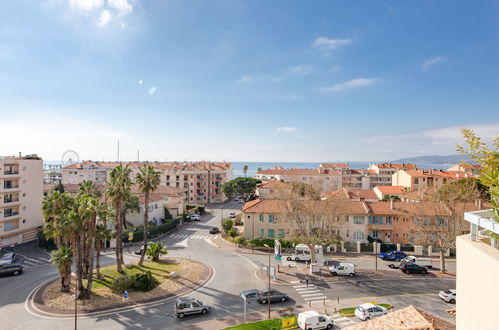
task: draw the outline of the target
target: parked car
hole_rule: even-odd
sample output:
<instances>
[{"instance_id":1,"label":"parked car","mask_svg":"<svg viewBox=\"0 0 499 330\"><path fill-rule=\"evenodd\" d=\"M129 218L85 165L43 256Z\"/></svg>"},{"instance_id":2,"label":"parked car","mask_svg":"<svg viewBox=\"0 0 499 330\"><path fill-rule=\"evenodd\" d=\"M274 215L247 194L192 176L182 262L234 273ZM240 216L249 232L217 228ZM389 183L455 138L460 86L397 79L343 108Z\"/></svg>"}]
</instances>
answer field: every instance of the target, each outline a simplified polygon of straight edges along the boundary
<instances>
[{"instance_id":1,"label":"parked car","mask_svg":"<svg viewBox=\"0 0 499 330\"><path fill-rule=\"evenodd\" d=\"M407 254L401 251L390 251L388 252L384 252L379 254L379 256L382 260L395 261L399 261L404 258L407 257Z\"/></svg>"},{"instance_id":2,"label":"parked car","mask_svg":"<svg viewBox=\"0 0 499 330\"><path fill-rule=\"evenodd\" d=\"M15 253L9 252L10 253L6 253L0 257L0 265L5 265L15 263L16 259L17 261L17 256Z\"/></svg>"},{"instance_id":3,"label":"parked car","mask_svg":"<svg viewBox=\"0 0 499 330\"><path fill-rule=\"evenodd\" d=\"M140 249L134 251L135 254L138 255L142 255L143 249L144 249L144 245L143 244L140 248Z\"/></svg>"},{"instance_id":4,"label":"parked car","mask_svg":"<svg viewBox=\"0 0 499 330\"><path fill-rule=\"evenodd\" d=\"M220 231L218 227L212 227L209 232L211 234L215 234L220 233Z\"/></svg>"},{"instance_id":5,"label":"parked car","mask_svg":"<svg viewBox=\"0 0 499 330\"><path fill-rule=\"evenodd\" d=\"M333 265L329 267L329 271L333 276L340 275L344 275L352 277L355 276L355 265L354 265L350 263L342 263L340 262L339 264Z\"/></svg>"},{"instance_id":6,"label":"parked car","mask_svg":"<svg viewBox=\"0 0 499 330\"><path fill-rule=\"evenodd\" d=\"M407 274L415 273L426 274L428 273L428 271L426 267L422 267L416 264L402 264L400 267L401 271Z\"/></svg>"},{"instance_id":7,"label":"parked car","mask_svg":"<svg viewBox=\"0 0 499 330\"><path fill-rule=\"evenodd\" d=\"M419 257L411 256L407 256L401 260L401 263L413 263L418 265L422 267L432 268L432 258Z\"/></svg>"},{"instance_id":8,"label":"parked car","mask_svg":"<svg viewBox=\"0 0 499 330\"><path fill-rule=\"evenodd\" d=\"M229 215L230 218L235 218L236 217L236 213L234 212L230 212Z\"/></svg>"},{"instance_id":9,"label":"parked car","mask_svg":"<svg viewBox=\"0 0 499 330\"><path fill-rule=\"evenodd\" d=\"M196 214L192 214L191 216L190 214L190 219L193 221L200 221L201 218L200 215Z\"/></svg>"},{"instance_id":10,"label":"parked car","mask_svg":"<svg viewBox=\"0 0 499 330\"><path fill-rule=\"evenodd\" d=\"M262 291L257 289L251 289L243 291L240 294L240 296L248 301L257 301L259 296L262 294Z\"/></svg>"},{"instance_id":11,"label":"parked car","mask_svg":"<svg viewBox=\"0 0 499 330\"><path fill-rule=\"evenodd\" d=\"M448 289L450 290L440 291L439 294L440 298L447 302L452 303L456 303L456 289Z\"/></svg>"},{"instance_id":12,"label":"parked car","mask_svg":"<svg viewBox=\"0 0 499 330\"><path fill-rule=\"evenodd\" d=\"M188 297L184 297L176 299L174 307L174 312L178 318L183 318L187 315L194 314L205 314L209 312L210 308L209 306L205 306L202 302L196 299Z\"/></svg>"},{"instance_id":13,"label":"parked car","mask_svg":"<svg viewBox=\"0 0 499 330\"><path fill-rule=\"evenodd\" d=\"M23 268L22 265L18 264L7 264L5 265L0 265L0 274L1 276L8 275L18 275L22 273L23 272Z\"/></svg>"},{"instance_id":14,"label":"parked car","mask_svg":"<svg viewBox=\"0 0 499 330\"><path fill-rule=\"evenodd\" d=\"M381 306L370 303L366 303L359 306L355 309L355 315L360 319L364 321L366 321L378 316L386 315L389 311L385 308Z\"/></svg>"},{"instance_id":15,"label":"parked car","mask_svg":"<svg viewBox=\"0 0 499 330\"><path fill-rule=\"evenodd\" d=\"M268 303L268 300L270 296L270 302L284 302L288 300L289 298L287 294L279 292L280 291L274 290L270 290L270 294L269 296L269 291L265 291L260 294L257 299L259 303L264 304Z\"/></svg>"},{"instance_id":16,"label":"parked car","mask_svg":"<svg viewBox=\"0 0 499 330\"><path fill-rule=\"evenodd\" d=\"M323 329L333 329L333 320L328 316L324 314L319 313L316 311L307 311L298 314L297 321L298 325L300 329L308 330Z\"/></svg>"}]
</instances>

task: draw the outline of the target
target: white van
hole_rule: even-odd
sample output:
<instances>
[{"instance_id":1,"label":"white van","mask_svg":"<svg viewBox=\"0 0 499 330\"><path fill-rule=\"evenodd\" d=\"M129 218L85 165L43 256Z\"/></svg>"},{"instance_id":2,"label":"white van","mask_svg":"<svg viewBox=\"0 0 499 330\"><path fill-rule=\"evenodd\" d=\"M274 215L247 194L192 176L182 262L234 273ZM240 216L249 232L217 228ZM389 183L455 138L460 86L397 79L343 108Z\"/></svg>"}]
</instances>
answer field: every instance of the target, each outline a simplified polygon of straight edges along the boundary
<instances>
[{"instance_id":1,"label":"white van","mask_svg":"<svg viewBox=\"0 0 499 330\"><path fill-rule=\"evenodd\" d=\"M311 261L310 249L307 245L303 244L299 244L295 246L295 250L293 254L292 255L287 257L287 260L290 261L294 260L295 261ZM316 259L322 259L323 255L323 250L322 246L315 245L315 251Z\"/></svg>"},{"instance_id":2,"label":"white van","mask_svg":"<svg viewBox=\"0 0 499 330\"><path fill-rule=\"evenodd\" d=\"M299 313L297 319L300 329L308 330L317 329L333 329L333 320L328 316L319 313L315 311L307 311L305 312Z\"/></svg>"},{"instance_id":3,"label":"white van","mask_svg":"<svg viewBox=\"0 0 499 330\"><path fill-rule=\"evenodd\" d=\"M333 276L340 275L344 275L352 277L355 276L355 265L354 265L350 263L338 263L340 264L336 264L329 267L329 271Z\"/></svg>"},{"instance_id":4,"label":"white van","mask_svg":"<svg viewBox=\"0 0 499 330\"><path fill-rule=\"evenodd\" d=\"M422 267L432 268L432 258L428 258L411 256L407 256L401 260L401 265L404 264L409 264L411 263L416 264Z\"/></svg>"}]
</instances>

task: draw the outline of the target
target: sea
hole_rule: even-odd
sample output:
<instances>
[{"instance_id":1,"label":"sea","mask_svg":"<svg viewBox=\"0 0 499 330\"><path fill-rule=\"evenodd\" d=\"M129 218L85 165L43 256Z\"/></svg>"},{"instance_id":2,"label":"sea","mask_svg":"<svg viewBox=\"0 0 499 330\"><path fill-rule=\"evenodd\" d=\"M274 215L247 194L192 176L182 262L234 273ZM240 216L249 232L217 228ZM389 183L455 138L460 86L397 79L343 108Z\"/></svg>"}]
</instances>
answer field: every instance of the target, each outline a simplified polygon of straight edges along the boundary
<instances>
[{"instance_id":1,"label":"sea","mask_svg":"<svg viewBox=\"0 0 499 330\"><path fill-rule=\"evenodd\" d=\"M258 168L267 169L271 168L274 166L280 166L287 169L301 169L306 168L313 169L317 169L321 163L349 163L350 167L354 169L367 169L371 163L379 163L381 162L358 161L324 161L322 162L232 162L233 166L233 177L241 177L245 176L242 168L246 165L248 166L248 170L246 174L247 177L255 177L257 172ZM420 163L416 162L416 167L427 169L436 169L445 170L456 164L436 163ZM44 161L44 166L47 170L50 167L62 165L60 161Z\"/></svg>"}]
</instances>

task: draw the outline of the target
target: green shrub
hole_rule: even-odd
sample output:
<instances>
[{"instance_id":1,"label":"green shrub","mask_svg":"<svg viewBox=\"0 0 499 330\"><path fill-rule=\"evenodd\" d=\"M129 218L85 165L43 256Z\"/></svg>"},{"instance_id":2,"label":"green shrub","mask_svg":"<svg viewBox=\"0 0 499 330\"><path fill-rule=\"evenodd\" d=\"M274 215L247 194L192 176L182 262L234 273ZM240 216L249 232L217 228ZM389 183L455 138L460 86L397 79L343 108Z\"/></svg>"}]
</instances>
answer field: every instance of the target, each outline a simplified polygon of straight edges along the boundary
<instances>
[{"instance_id":1,"label":"green shrub","mask_svg":"<svg viewBox=\"0 0 499 330\"><path fill-rule=\"evenodd\" d=\"M156 243L152 243L148 244L148 248L146 252L147 256L151 258L152 258L153 261L158 261L160 256L168 254L168 252L164 245L160 243L154 242Z\"/></svg>"},{"instance_id":2,"label":"green shrub","mask_svg":"<svg viewBox=\"0 0 499 330\"><path fill-rule=\"evenodd\" d=\"M234 224L234 222L229 218L225 218L227 219L223 219L221 223L222 228L227 232L229 232L232 228Z\"/></svg>"},{"instance_id":3,"label":"green shrub","mask_svg":"<svg viewBox=\"0 0 499 330\"><path fill-rule=\"evenodd\" d=\"M164 220L164 223L160 225L156 225L152 223L148 226L148 237L153 238L168 232L176 227L179 222L179 218L175 219L168 219ZM135 229L132 242L138 242L143 241L143 226L140 226ZM123 242L128 242L128 230L122 236Z\"/></svg>"},{"instance_id":4,"label":"green shrub","mask_svg":"<svg viewBox=\"0 0 499 330\"><path fill-rule=\"evenodd\" d=\"M244 244L246 243L246 239L242 236L238 236L234 238L234 242L237 244L245 245Z\"/></svg>"},{"instance_id":5,"label":"green shrub","mask_svg":"<svg viewBox=\"0 0 499 330\"><path fill-rule=\"evenodd\" d=\"M238 230L234 228L232 228L227 232L230 237L234 238L238 236L239 234Z\"/></svg>"},{"instance_id":6,"label":"green shrub","mask_svg":"<svg viewBox=\"0 0 499 330\"><path fill-rule=\"evenodd\" d=\"M250 244L254 246L262 247L265 245L267 245L271 247L274 247L274 240L273 238L259 237L253 239L249 241ZM279 239L282 248L292 248L293 246L294 241L286 240Z\"/></svg>"},{"instance_id":7,"label":"green shrub","mask_svg":"<svg viewBox=\"0 0 499 330\"><path fill-rule=\"evenodd\" d=\"M38 241L38 246L42 249L49 251L56 250L57 248L52 238L46 236L43 232L43 228L41 225L38 229L37 235Z\"/></svg>"},{"instance_id":8,"label":"green shrub","mask_svg":"<svg viewBox=\"0 0 499 330\"><path fill-rule=\"evenodd\" d=\"M126 290L129 290L133 288L134 284L134 280L127 275L119 275L113 282L111 288L113 292L121 294L122 293Z\"/></svg>"},{"instance_id":9,"label":"green shrub","mask_svg":"<svg viewBox=\"0 0 499 330\"><path fill-rule=\"evenodd\" d=\"M151 272L147 271L148 272L135 274L132 277L132 288L137 291L149 291L153 289L158 285L159 285L159 281L155 278L153 276Z\"/></svg>"}]
</instances>

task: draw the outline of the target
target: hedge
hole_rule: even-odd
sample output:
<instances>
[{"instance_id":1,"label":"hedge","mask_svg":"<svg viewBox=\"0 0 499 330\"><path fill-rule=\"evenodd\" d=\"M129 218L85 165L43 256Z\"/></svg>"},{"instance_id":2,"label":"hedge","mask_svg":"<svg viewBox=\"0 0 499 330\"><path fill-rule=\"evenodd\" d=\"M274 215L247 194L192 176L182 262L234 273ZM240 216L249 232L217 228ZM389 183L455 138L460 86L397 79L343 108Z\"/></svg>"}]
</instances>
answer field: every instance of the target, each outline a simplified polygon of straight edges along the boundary
<instances>
[{"instance_id":1,"label":"hedge","mask_svg":"<svg viewBox=\"0 0 499 330\"><path fill-rule=\"evenodd\" d=\"M148 237L153 238L168 232L176 227L179 222L178 218L174 219L166 219L164 223L160 225L156 226L152 225L148 227ZM143 229L141 228L133 232L133 238L132 242L138 242L143 241ZM129 242L128 237L128 232L124 232L122 236L123 242Z\"/></svg>"},{"instance_id":2,"label":"hedge","mask_svg":"<svg viewBox=\"0 0 499 330\"><path fill-rule=\"evenodd\" d=\"M259 238L255 238L248 241L251 245L259 247L263 247L266 243L269 247L274 247L274 239L272 238L258 237ZM286 240L279 239L282 248L292 248L293 246L294 241Z\"/></svg>"}]
</instances>

